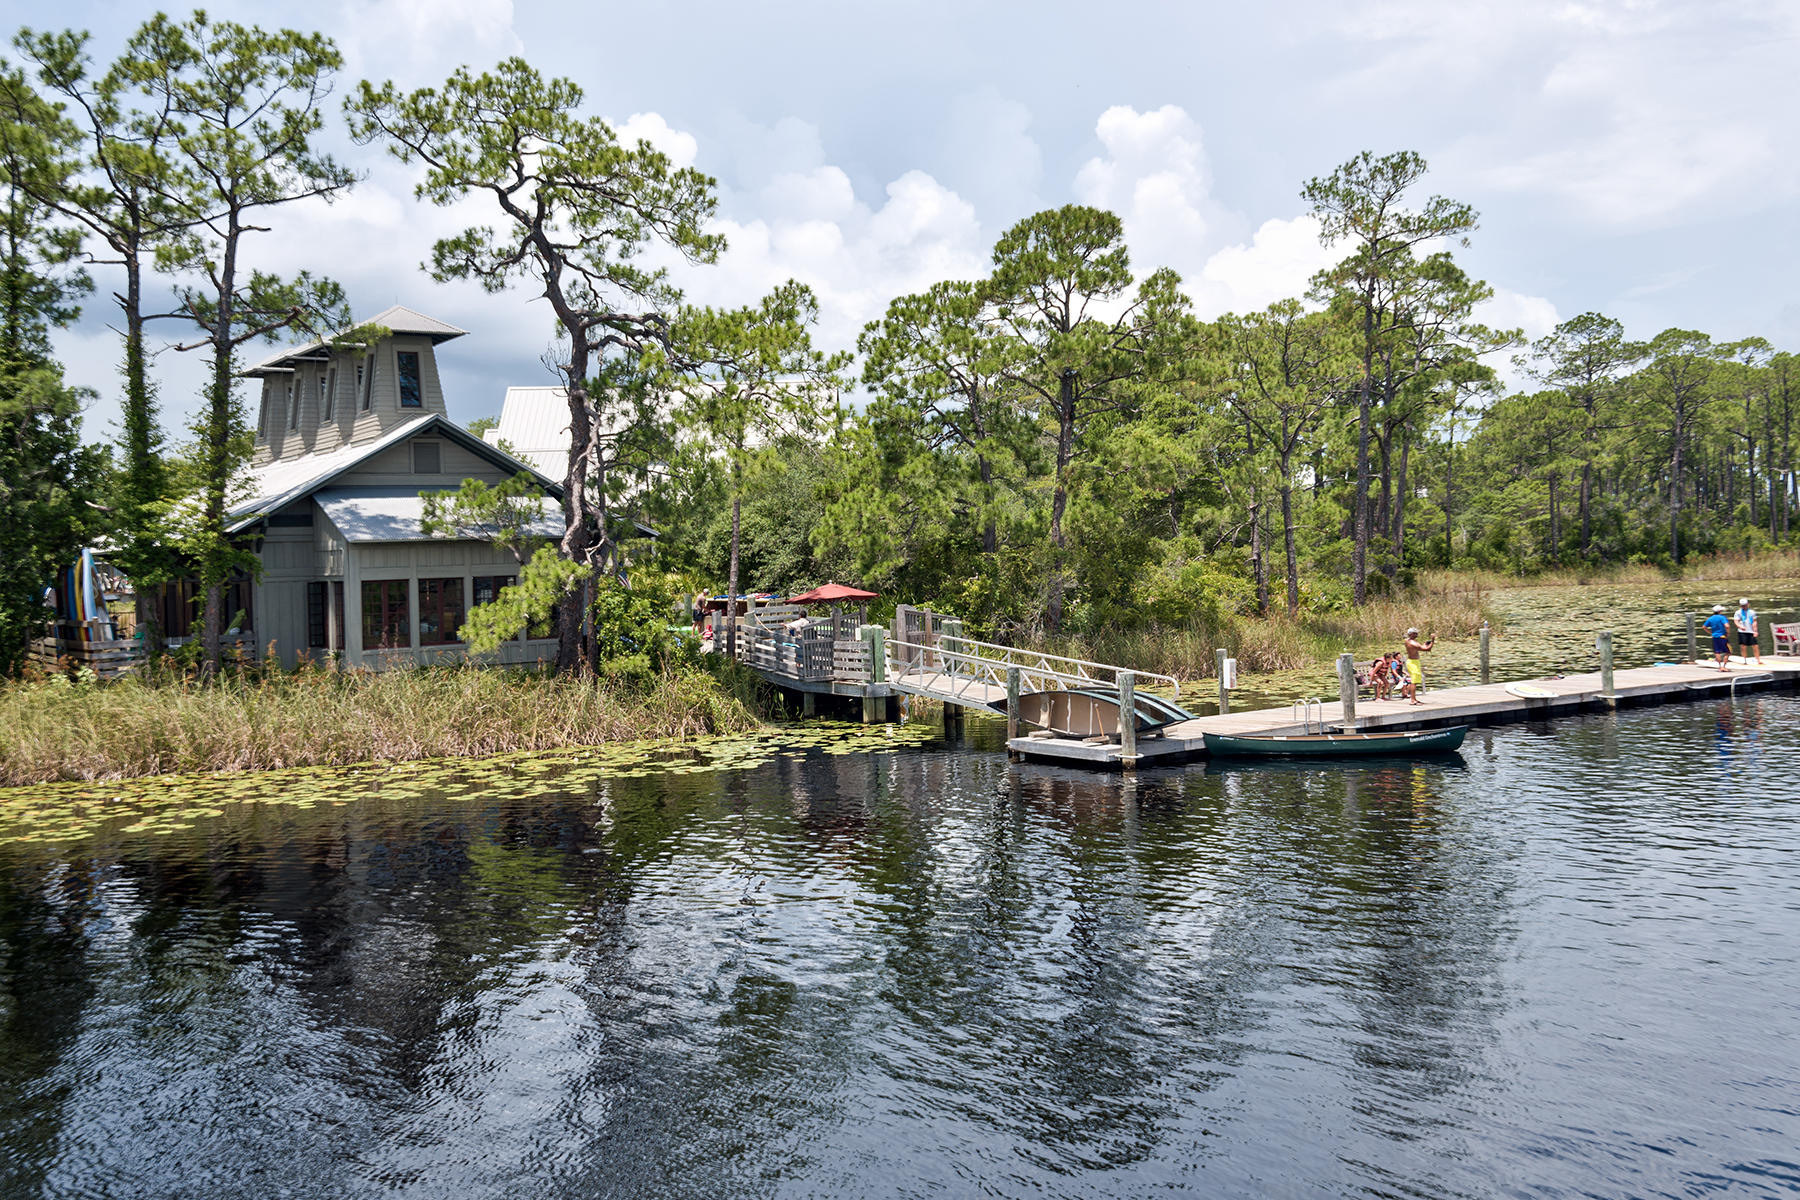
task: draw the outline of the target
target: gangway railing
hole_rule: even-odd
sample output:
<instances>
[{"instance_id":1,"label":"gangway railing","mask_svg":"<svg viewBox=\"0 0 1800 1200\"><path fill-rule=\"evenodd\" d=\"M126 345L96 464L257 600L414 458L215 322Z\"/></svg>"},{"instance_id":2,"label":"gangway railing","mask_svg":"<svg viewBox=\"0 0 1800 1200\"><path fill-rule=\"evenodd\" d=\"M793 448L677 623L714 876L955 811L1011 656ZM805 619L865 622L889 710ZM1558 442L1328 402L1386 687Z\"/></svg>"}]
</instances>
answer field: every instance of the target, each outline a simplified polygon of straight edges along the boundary
<instances>
[{"instance_id":1,"label":"gangway railing","mask_svg":"<svg viewBox=\"0 0 1800 1200\"><path fill-rule=\"evenodd\" d=\"M888 638L888 681L908 685L946 699L975 698L978 689L996 689L1004 695L1010 670L1019 670L1021 692L1101 688L1115 691L1120 673L1130 672L1137 681L1162 683L1179 699L1179 681L1174 677L1107 664L957 637L946 637L937 646ZM946 649L943 642L954 644L958 649Z\"/></svg>"}]
</instances>

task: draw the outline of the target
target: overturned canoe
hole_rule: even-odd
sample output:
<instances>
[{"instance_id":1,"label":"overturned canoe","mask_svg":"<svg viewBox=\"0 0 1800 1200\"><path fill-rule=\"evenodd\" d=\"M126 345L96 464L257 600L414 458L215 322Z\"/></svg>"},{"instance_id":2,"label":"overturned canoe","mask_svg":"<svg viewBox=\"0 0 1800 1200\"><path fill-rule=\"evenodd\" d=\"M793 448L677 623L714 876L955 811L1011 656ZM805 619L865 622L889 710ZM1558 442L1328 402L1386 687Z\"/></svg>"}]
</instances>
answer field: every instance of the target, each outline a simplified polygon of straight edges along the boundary
<instances>
[{"instance_id":1,"label":"overturned canoe","mask_svg":"<svg viewBox=\"0 0 1800 1200\"><path fill-rule=\"evenodd\" d=\"M1205 733L1203 739L1209 756L1269 757L1274 756L1405 756L1452 752L1461 746L1469 727L1457 726L1444 729L1405 732L1339 733L1293 735L1246 736Z\"/></svg>"},{"instance_id":2,"label":"overturned canoe","mask_svg":"<svg viewBox=\"0 0 1800 1200\"><path fill-rule=\"evenodd\" d=\"M1118 695L1102 690L1072 689L1029 693L1019 697L1019 716L1023 722L1065 737L1117 737L1120 729ZM1143 692L1134 695L1138 736L1153 735L1174 722L1192 719L1193 715L1169 701ZM993 703L995 710L1005 712L1005 701Z\"/></svg>"}]
</instances>

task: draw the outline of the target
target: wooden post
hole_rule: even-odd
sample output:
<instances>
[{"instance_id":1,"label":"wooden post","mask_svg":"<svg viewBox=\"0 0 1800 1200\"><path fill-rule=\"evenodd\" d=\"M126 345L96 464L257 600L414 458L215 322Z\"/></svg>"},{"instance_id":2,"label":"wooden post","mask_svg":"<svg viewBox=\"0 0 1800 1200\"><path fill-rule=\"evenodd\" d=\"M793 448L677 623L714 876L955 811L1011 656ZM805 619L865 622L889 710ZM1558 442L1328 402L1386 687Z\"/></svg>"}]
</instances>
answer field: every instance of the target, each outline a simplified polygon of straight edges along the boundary
<instances>
[{"instance_id":1,"label":"wooden post","mask_svg":"<svg viewBox=\"0 0 1800 1200\"><path fill-rule=\"evenodd\" d=\"M1687 661L1691 663L1698 661L1698 654L1695 613L1689 611L1684 614L1685 620L1687 647Z\"/></svg>"},{"instance_id":2,"label":"wooden post","mask_svg":"<svg viewBox=\"0 0 1800 1200\"><path fill-rule=\"evenodd\" d=\"M1020 712L1021 674L1019 667L1008 667L1006 679L1006 700L1007 738L1009 743L1019 736Z\"/></svg>"},{"instance_id":3,"label":"wooden post","mask_svg":"<svg viewBox=\"0 0 1800 1200\"><path fill-rule=\"evenodd\" d=\"M1355 663L1351 653L1345 651L1338 656L1337 665L1339 679L1342 716L1341 725L1346 732L1354 730L1356 726L1356 702L1357 686L1355 672Z\"/></svg>"},{"instance_id":4,"label":"wooden post","mask_svg":"<svg viewBox=\"0 0 1800 1200\"><path fill-rule=\"evenodd\" d=\"M816 702L815 695L809 691L804 691L802 695L802 717L811 718L816 715Z\"/></svg>"},{"instance_id":5,"label":"wooden post","mask_svg":"<svg viewBox=\"0 0 1800 1200\"><path fill-rule=\"evenodd\" d=\"M1135 768L1137 761L1137 742L1135 698L1135 677L1132 671L1120 671L1117 676L1117 684L1119 704L1119 730L1121 750L1120 762L1128 770Z\"/></svg>"},{"instance_id":6,"label":"wooden post","mask_svg":"<svg viewBox=\"0 0 1800 1200\"><path fill-rule=\"evenodd\" d=\"M1228 650L1220 648L1216 650L1215 655L1218 683L1219 705L1219 715L1226 715L1229 711L1229 693L1226 684L1226 665L1228 657Z\"/></svg>"},{"instance_id":7,"label":"wooden post","mask_svg":"<svg viewBox=\"0 0 1800 1200\"><path fill-rule=\"evenodd\" d=\"M1616 703L1616 695L1614 691L1614 672L1612 634L1610 631L1602 631L1597 635L1596 642L1601 664L1601 698L1611 705Z\"/></svg>"},{"instance_id":8,"label":"wooden post","mask_svg":"<svg viewBox=\"0 0 1800 1200\"><path fill-rule=\"evenodd\" d=\"M868 684L863 697L863 723L873 723L885 716L886 707L885 686L887 680L886 643L886 630L878 625L867 625L859 628L857 637L868 646L870 654L870 670Z\"/></svg>"},{"instance_id":9,"label":"wooden post","mask_svg":"<svg viewBox=\"0 0 1800 1200\"><path fill-rule=\"evenodd\" d=\"M1480 682L1484 685L1491 683L1490 660L1490 647L1491 631L1488 624L1485 620L1479 630L1479 652Z\"/></svg>"}]
</instances>

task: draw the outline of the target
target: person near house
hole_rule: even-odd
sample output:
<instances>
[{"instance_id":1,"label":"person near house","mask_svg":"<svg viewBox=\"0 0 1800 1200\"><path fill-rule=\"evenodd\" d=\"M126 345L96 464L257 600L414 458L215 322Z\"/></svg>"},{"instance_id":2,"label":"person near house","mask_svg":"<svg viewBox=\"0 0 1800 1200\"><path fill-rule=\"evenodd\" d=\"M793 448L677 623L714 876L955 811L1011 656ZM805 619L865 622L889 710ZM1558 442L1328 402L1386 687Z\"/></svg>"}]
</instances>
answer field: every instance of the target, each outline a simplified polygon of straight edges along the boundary
<instances>
[{"instance_id":1,"label":"person near house","mask_svg":"<svg viewBox=\"0 0 1800 1200\"><path fill-rule=\"evenodd\" d=\"M1407 679L1403 690L1409 702L1414 705L1423 705L1418 695L1423 683L1423 670L1420 654L1431 650L1435 644L1435 637L1425 642L1418 641L1420 630L1416 627L1412 627L1407 630L1405 644Z\"/></svg>"},{"instance_id":2,"label":"person near house","mask_svg":"<svg viewBox=\"0 0 1800 1200\"><path fill-rule=\"evenodd\" d=\"M1711 615L1707 617L1704 623L1711 637L1711 649L1719 671L1727 671L1730 649L1729 632L1732 624L1725 614L1726 610L1723 605L1714 605Z\"/></svg>"},{"instance_id":3,"label":"person near house","mask_svg":"<svg viewBox=\"0 0 1800 1200\"><path fill-rule=\"evenodd\" d=\"M1757 666L1762 666L1759 633L1757 626L1758 615L1750 606L1749 598L1740 598L1739 607L1734 616L1740 657L1747 661L1753 656Z\"/></svg>"}]
</instances>

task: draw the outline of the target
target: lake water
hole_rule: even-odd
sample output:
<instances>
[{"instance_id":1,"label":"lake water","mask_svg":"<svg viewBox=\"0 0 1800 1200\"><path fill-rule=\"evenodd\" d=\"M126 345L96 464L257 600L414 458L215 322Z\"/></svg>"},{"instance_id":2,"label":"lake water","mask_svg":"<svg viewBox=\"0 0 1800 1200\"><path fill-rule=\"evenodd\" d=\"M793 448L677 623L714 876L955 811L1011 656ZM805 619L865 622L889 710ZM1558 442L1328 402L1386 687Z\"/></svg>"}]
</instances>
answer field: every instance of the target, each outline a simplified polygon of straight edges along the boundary
<instances>
[{"instance_id":1,"label":"lake water","mask_svg":"<svg viewBox=\"0 0 1800 1200\"><path fill-rule=\"evenodd\" d=\"M0 797L0 996L0 1196L119 1197L1596 1196L1795 1195L1800 1177L1800 699L1769 695L1474 732L1459 759L1380 766L1189 767L1124 778L1008 764L991 721L949 744L927 729L819 732L682 758L676 768L567 755L476 765L464 773L271 775L256 794L164 781L149 799L115 786Z\"/></svg>"}]
</instances>

